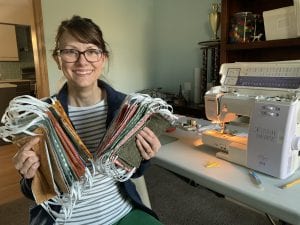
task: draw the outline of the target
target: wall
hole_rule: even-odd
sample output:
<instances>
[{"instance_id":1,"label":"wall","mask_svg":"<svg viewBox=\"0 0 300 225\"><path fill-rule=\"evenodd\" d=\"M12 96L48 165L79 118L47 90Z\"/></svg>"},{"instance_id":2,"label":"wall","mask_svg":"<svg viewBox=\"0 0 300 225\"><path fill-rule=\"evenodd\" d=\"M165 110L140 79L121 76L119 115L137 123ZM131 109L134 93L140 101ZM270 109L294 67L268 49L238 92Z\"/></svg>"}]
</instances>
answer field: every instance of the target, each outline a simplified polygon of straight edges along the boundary
<instances>
[{"instance_id":1,"label":"wall","mask_svg":"<svg viewBox=\"0 0 300 225\"><path fill-rule=\"evenodd\" d=\"M154 47L155 51L153 64L155 69L154 74L155 79L152 85L161 87L165 90L178 93L179 89L179 85L185 82L190 82L193 89L193 80L194 68L201 67L202 57L198 43L198 42L203 41L210 40L211 34L208 22L208 14L211 9L211 4L214 2L221 2L214 0L206 0L202 1L196 0L189 0L185 1L181 0L155 0L155 27L154 38L155 42Z\"/></svg>"},{"instance_id":2,"label":"wall","mask_svg":"<svg viewBox=\"0 0 300 225\"><path fill-rule=\"evenodd\" d=\"M208 21L208 14L212 0L133 0L89 0L85 1L77 0L66 0L62 1L58 0L42 0L43 15L47 53L47 61L49 74L50 90L52 94L56 91L58 81L62 75L58 71L50 53L54 45L54 37L58 26L61 20L68 18L75 14L91 18L100 25L104 33L104 37L110 46L112 54L109 71L105 76L110 83L118 89L127 93L147 88L163 87L166 91L178 92L179 84L187 81L192 82L194 68L201 66L201 57L198 42L208 40L210 36Z\"/></svg>"},{"instance_id":3,"label":"wall","mask_svg":"<svg viewBox=\"0 0 300 225\"><path fill-rule=\"evenodd\" d=\"M94 20L101 28L104 34L104 38L109 45L111 50L111 56L109 68L109 72L105 76L108 82L118 89L128 93L147 87L152 73L152 67L150 63L151 56L150 54L153 47L152 39L153 19L153 0L128 0L124 1L116 0L90 0L86 1L76 0L50 0L43 0L42 4L46 45L48 69L49 73L50 91L52 93L56 91L58 81L62 75L60 71L58 71L50 53L54 45L54 39L56 32L58 26L63 19L69 18L74 14L78 14L84 17L88 17Z\"/></svg>"}]
</instances>

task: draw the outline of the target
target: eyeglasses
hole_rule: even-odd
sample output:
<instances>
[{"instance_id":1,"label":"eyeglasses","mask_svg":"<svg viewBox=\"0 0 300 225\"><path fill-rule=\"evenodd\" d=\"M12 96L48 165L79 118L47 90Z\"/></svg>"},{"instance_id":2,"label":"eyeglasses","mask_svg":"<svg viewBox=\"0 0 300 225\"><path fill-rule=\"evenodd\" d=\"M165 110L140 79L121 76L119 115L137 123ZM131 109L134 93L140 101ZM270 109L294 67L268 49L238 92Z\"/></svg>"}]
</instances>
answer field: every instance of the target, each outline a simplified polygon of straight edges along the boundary
<instances>
[{"instance_id":1,"label":"eyeglasses","mask_svg":"<svg viewBox=\"0 0 300 225\"><path fill-rule=\"evenodd\" d=\"M58 54L64 62L71 63L77 62L81 54L83 54L86 60L91 63L96 62L100 60L103 53L102 50L98 49L88 49L84 51L80 51L75 49L61 49L56 51Z\"/></svg>"}]
</instances>

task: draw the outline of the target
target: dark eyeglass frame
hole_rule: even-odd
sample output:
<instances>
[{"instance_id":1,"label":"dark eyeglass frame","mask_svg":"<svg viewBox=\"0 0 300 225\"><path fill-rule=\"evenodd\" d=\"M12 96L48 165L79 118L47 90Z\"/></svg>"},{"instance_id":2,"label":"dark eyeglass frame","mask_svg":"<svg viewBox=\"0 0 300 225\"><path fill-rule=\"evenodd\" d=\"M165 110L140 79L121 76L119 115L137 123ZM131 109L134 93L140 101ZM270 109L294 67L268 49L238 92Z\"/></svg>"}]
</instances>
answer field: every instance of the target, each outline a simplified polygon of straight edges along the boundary
<instances>
[{"instance_id":1,"label":"dark eyeglass frame","mask_svg":"<svg viewBox=\"0 0 300 225\"><path fill-rule=\"evenodd\" d=\"M78 61L81 55L83 55L86 61L90 62L91 63L100 61L101 58L103 54L103 51L100 49L88 49L84 51L80 51L76 49L59 49L56 51L58 56L60 56L63 61L67 63L73 63ZM67 51L72 51L72 52L77 54L77 58L73 60L66 60L66 58L64 56L64 52L66 52ZM88 52L93 52L98 54L97 60L90 60L86 54Z\"/></svg>"}]
</instances>

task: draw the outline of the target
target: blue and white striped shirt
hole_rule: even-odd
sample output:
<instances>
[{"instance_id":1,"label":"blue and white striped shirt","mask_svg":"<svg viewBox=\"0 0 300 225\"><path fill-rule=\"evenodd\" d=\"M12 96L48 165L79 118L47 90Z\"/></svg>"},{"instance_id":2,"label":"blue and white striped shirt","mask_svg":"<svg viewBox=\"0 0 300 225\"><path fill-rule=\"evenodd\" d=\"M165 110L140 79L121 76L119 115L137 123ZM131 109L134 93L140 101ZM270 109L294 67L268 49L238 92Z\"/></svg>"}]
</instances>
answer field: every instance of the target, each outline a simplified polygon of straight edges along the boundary
<instances>
[{"instance_id":1,"label":"blue and white striped shirt","mask_svg":"<svg viewBox=\"0 0 300 225\"><path fill-rule=\"evenodd\" d=\"M82 198L76 202L75 206L73 209L71 218L70 218L65 221L63 212L61 209L59 216L56 220L56 224L77 225L106 225L115 223L127 214L132 208L130 201L120 191L118 183L115 180L96 171L96 173L93 179L93 186L83 191ZM108 107L107 102L104 100L95 105L86 107L77 107L69 106L69 116L76 130L80 137L92 154L94 154L102 139L106 131L106 120Z\"/></svg>"}]
</instances>

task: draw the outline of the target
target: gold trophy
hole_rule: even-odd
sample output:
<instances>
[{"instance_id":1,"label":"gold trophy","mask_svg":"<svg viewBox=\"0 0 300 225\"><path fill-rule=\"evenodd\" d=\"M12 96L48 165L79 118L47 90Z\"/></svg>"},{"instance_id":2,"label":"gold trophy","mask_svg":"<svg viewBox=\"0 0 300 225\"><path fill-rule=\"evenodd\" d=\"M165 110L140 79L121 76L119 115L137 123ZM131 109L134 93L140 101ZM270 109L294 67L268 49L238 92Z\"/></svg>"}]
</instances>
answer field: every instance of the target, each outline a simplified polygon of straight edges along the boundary
<instances>
[{"instance_id":1,"label":"gold trophy","mask_svg":"<svg viewBox=\"0 0 300 225\"><path fill-rule=\"evenodd\" d=\"M219 39L218 35L218 31L220 24L220 17L221 13L219 11L219 4L217 3L213 3L212 6L212 10L209 14L209 21L210 27L213 33L212 40L217 40Z\"/></svg>"}]
</instances>

